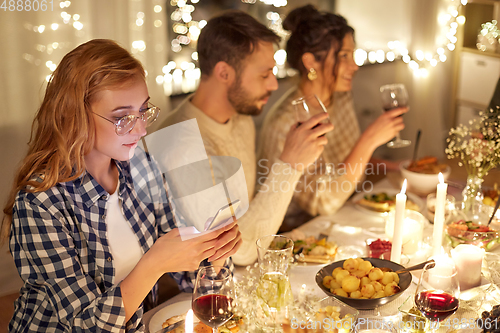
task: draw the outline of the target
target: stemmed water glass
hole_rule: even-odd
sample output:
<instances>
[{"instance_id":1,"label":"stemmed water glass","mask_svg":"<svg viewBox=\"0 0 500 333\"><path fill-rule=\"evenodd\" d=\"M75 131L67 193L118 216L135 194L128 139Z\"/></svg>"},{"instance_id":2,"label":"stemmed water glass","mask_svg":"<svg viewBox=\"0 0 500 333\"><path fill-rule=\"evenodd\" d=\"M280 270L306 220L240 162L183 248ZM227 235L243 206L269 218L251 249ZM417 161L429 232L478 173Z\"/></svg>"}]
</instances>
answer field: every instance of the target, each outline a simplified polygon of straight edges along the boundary
<instances>
[{"instance_id":1,"label":"stemmed water glass","mask_svg":"<svg viewBox=\"0 0 500 333\"><path fill-rule=\"evenodd\" d=\"M192 308L194 313L203 323L212 328L213 333L217 333L219 327L233 317L234 303L234 290L232 273L228 268L220 266L207 266L201 268L198 272L194 288L192 299Z\"/></svg>"},{"instance_id":2,"label":"stemmed water glass","mask_svg":"<svg viewBox=\"0 0 500 333\"><path fill-rule=\"evenodd\" d=\"M443 321L457 310L459 305L459 296L460 290L456 267L450 257L449 260L437 261L434 268L432 262L425 266L422 272L415 294L415 305L424 317L431 321L433 330L439 328L439 322Z\"/></svg>"},{"instance_id":3,"label":"stemmed water glass","mask_svg":"<svg viewBox=\"0 0 500 333\"><path fill-rule=\"evenodd\" d=\"M304 122L308 120L313 116L320 113L327 113L327 109L321 100L317 95L308 95L294 100L291 102L294 107L296 113L296 117L299 124L299 126ZM322 155L319 157L325 161L325 171L317 180L317 182L329 182L336 178L337 176L332 165L326 162L322 153ZM328 119L327 119L322 122L326 123L330 123ZM320 125L319 124L313 127L314 128Z\"/></svg>"},{"instance_id":4,"label":"stemmed water glass","mask_svg":"<svg viewBox=\"0 0 500 333\"><path fill-rule=\"evenodd\" d=\"M408 94L406 89L403 84L388 84L380 87L381 98L383 107L386 112L395 108L402 107L406 107L408 104ZM400 148L409 146L412 142L409 140L404 140L400 138L400 133L398 132L396 136L395 140L388 142L387 146L391 148Z\"/></svg>"}]
</instances>

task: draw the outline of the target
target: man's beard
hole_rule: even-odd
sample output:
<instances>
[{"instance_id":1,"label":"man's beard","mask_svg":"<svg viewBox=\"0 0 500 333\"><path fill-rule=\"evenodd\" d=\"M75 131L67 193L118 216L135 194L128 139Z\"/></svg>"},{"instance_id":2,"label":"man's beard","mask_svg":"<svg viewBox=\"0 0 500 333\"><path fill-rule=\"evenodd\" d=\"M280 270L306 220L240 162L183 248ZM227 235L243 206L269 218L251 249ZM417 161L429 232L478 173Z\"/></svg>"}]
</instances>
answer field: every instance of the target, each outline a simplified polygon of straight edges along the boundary
<instances>
[{"instance_id":1,"label":"man's beard","mask_svg":"<svg viewBox=\"0 0 500 333\"><path fill-rule=\"evenodd\" d=\"M255 116L259 115L263 109L263 105L260 109L257 105L257 102L265 98L270 96L270 91L262 96L255 98L249 98L250 93L244 90L241 84L240 78L238 78L230 87L228 91L228 99L230 103L236 111L239 114Z\"/></svg>"}]
</instances>

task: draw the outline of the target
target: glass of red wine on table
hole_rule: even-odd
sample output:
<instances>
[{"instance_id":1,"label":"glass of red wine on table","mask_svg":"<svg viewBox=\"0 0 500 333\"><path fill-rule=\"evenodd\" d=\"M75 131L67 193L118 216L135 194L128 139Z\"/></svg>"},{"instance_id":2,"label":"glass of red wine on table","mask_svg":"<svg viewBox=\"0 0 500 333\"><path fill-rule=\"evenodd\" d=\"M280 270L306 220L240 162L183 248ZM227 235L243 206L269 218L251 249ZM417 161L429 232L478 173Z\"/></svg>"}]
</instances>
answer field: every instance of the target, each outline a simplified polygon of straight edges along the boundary
<instances>
[{"instance_id":1,"label":"glass of red wine on table","mask_svg":"<svg viewBox=\"0 0 500 333\"><path fill-rule=\"evenodd\" d=\"M408 94L406 89L403 84L388 84L380 87L381 98L383 107L386 112L399 107L404 107L408 106ZM396 136L395 140L388 142L387 146L391 148L401 148L409 146L412 142L409 140L404 140L400 138L399 132Z\"/></svg>"},{"instance_id":2,"label":"glass of red wine on table","mask_svg":"<svg viewBox=\"0 0 500 333\"><path fill-rule=\"evenodd\" d=\"M198 272L194 288L192 299L192 308L194 313L201 322L212 328L213 333L218 333L218 327L224 324L233 317L234 303L234 290L232 273L226 267L218 266L207 266L201 268Z\"/></svg>"},{"instance_id":3,"label":"glass of red wine on table","mask_svg":"<svg viewBox=\"0 0 500 333\"><path fill-rule=\"evenodd\" d=\"M444 322L450 316L456 312L459 306L459 297L460 291L458 277L456 268L450 257L450 260L436 262L436 266L432 268L432 264L427 264L423 270L415 294L415 305L424 317L431 321L431 327L434 331L439 328L439 323Z\"/></svg>"},{"instance_id":4,"label":"glass of red wine on table","mask_svg":"<svg viewBox=\"0 0 500 333\"><path fill-rule=\"evenodd\" d=\"M297 121L299 126L303 123L308 120L312 117L320 113L328 113L326 108L320 98L316 95L307 95L294 100L291 102L294 107ZM325 170L323 174L317 179L317 182L329 182L338 177L336 173L335 173L333 165L325 160L323 154L319 158L319 160L323 160L325 165ZM331 122L327 119L322 122L327 123ZM314 126L313 128L320 126L318 125ZM320 171L321 173L323 169L321 167Z\"/></svg>"}]
</instances>

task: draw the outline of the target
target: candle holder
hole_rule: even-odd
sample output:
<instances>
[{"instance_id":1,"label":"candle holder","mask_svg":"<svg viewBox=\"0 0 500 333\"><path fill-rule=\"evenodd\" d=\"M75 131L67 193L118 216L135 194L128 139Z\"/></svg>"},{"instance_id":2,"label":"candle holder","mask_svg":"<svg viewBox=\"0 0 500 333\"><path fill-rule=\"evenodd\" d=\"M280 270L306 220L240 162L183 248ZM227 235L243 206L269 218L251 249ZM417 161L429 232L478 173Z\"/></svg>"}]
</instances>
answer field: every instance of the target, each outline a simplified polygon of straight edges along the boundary
<instances>
[{"instance_id":1,"label":"candle holder","mask_svg":"<svg viewBox=\"0 0 500 333\"><path fill-rule=\"evenodd\" d=\"M412 210L406 209L405 212L404 219L402 243L402 253L407 255L411 255L416 253L419 249L423 239L423 230L427 219L420 213ZM390 212L386 218L385 233L388 238L392 241L394 226L395 216L395 212Z\"/></svg>"},{"instance_id":2,"label":"candle holder","mask_svg":"<svg viewBox=\"0 0 500 333\"><path fill-rule=\"evenodd\" d=\"M436 193L432 193L427 196L426 204L427 210L427 216L431 224L435 223L434 222L434 220L436 201ZM452 213L455 209L455 197L449 194L446 196L445 213L445 220L448 220Z\"/></svg>"}]
</instances>

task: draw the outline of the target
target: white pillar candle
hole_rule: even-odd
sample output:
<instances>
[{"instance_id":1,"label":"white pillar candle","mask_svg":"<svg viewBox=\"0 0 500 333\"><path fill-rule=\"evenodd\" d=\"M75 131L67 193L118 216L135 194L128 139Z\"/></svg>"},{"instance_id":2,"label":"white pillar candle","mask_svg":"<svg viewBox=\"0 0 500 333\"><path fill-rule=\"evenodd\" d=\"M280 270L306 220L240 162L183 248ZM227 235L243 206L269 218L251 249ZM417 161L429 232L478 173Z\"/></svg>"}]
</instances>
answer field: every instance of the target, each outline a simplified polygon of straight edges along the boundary
<instances>
[{"instance_id":1,"label":"white pillar candle","mask_svg":"<svg viewBox=\"0 0 500 333\"><path fill-rule=\"evenodd\" d=\"M396 199L395 216L394 225L393 240L391 250L391 261L395 262L400 264L401 260L401 255L403 235L403 230L404 217L406 206L406 200L407 198L405 193L407 180L405 179L402 187L401 192L396 195Z\"/></svg>"},{"instance_id":2,"label":"white pillar candle","mask_svg":"<svg viewBox=\"0 0 500 333\"><path fill-rule=\"evenodd\" d=\"M429 258L435 260L435 267L430 269L429 270L429 280L426 282L429 284L428 288L431 287L436 290L445 290L450 287L450 285L452 282L452 274L456 274L455 267L454 263L452 259L446 255L442 254Z\"/></svg>"},{"instance_id":3,"label":"white pillar candle","mask_svg":"<svg viewBox=\"0 0 500 333\"><path fill-rule=\"evenodd\" d=\"M189 309L186 315L185 324L185 333L193 333L194 329L193 324L193 310L191 309Z\"/></svg>"},{"instance_id":4,"label":"white pillar candle","mask_svg":"<svg viewBox=\"0 0 500 333\"><path fill-rule=\"evenodd\" d=\"M461 244L451 251L451 254L457 270L460 287L461 290L466 290L480 285L481 279L481 273L482 261L485 251L485 250L473 245L467 244Z\"/></svg>"},{"instance_id":5,"label":"white pillar candle","mask_svg":"<svg viewBox=\"0 0 500 333\"><path fill-rule=\"evenodd\" d=\"M433 255L439 255L441 252L443 234L445 214L446 199L447 193L447 185L444 181L442 173L439 173L439 183L437 186L436 201L434 221L433 238Z\"/></svg>"},{"instance_id":6,"label":"white pillar candle","mask_svg":"<svg viewBox=\"0 0 500 333\"><path fill-rule=\"evenodd\" d=\"M404 220L403 243L403 254L412 254L416 253L419 249L419 244L423 237L423 224L420 222L410 218L407 216Z\"/></svg>"}]
</instances>

